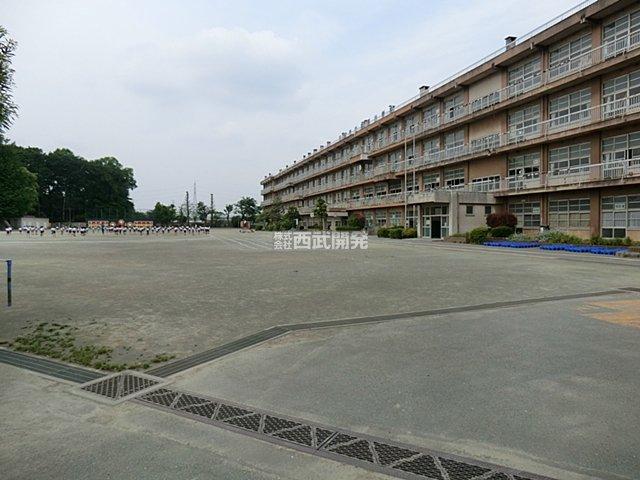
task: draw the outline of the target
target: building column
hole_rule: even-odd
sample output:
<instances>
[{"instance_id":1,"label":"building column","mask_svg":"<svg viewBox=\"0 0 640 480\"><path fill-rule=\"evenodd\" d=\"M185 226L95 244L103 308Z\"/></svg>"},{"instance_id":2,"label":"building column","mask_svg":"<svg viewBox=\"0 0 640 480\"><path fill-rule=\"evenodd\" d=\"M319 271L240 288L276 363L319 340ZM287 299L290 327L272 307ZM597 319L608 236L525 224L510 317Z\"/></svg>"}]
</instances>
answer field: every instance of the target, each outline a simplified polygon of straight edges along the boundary
<instances>
[{"instance_id":1,"label":"building column","mask_svg":"<svg viewBox=\"0 0 640 480\"><path fill-rule=\"evenodd\" d=\"M450 191L449 212L449 235L459 233L459 205L458 192L454 191Z\"/></svg>"},{"instance_id":2,"label":"building column","mask_svg":"<svg viewBox=\"0 0 640 480\"><path fill-rule=\"evenodd\" d=\"M600 189L592 189L590 193L590 236L600 236L601 230L601 212L600 208L601 200Z\"/></svg>"}]
</instances>

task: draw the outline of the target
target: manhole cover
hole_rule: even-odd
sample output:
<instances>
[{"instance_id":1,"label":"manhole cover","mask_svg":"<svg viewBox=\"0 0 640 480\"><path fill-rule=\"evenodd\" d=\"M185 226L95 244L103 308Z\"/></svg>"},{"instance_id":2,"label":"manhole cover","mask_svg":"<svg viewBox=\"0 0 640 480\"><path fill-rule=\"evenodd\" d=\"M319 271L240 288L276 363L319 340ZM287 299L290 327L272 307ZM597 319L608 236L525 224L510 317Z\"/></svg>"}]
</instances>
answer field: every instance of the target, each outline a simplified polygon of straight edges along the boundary
<instances>
[{"instance_id":1,"label":"manhole cover","mask_svg":"<svg viewBox=\"0 0 640 480\"><path fill-rule=\"evenodd\" d=\"M166 379L161 378L133 371L123 371L99 378L83 384L78 387L80 392L85 395L89 395L93 398L112 404L116 404L148 392L168 383Z\"/></svg>"}]
</instances>

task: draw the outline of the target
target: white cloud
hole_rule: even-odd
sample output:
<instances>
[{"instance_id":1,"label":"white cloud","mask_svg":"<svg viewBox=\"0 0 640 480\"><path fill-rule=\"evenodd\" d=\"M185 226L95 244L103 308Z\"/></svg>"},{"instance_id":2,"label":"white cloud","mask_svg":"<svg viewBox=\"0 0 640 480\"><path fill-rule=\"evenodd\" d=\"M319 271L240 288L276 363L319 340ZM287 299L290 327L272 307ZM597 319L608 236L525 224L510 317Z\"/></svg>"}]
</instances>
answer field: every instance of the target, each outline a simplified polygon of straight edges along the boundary
<instances>
[{"instance_id":1,"label":"white cloud","mask_svg":"<svg viewBox=\"0 0 640 480\"><path fill-rule=\"evenodd\" d=\"M267 30L251 32L242 28L230 28L216 27L201 32L193 36L169 42L148 44L130 48L125 73L125 82L132 92L162 103L198 102L216 107L220 106L257 109L289 106L296 98L296 93L300 87L302 76L300 65L301 54L295 43Z\"/></svg>"}]
</instances>

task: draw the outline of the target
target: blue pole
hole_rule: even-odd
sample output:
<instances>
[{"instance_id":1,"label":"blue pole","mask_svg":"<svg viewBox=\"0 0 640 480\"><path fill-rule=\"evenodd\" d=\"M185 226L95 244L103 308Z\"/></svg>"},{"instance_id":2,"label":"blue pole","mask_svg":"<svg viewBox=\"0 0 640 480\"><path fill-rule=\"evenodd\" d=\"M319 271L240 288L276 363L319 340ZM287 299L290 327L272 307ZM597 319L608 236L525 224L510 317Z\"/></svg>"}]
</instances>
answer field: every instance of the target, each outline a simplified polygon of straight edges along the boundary
<instances>
[{"instance_id":1,"label":"blue pole","mask_svg":"<svg viewBox=\"0 0 640 480\"><path fill-rule=\"evenodd\" d=\"M6 260L7 270L7 305L9 308L12 304L12 260Z\"/></svg>"}]
</instances>

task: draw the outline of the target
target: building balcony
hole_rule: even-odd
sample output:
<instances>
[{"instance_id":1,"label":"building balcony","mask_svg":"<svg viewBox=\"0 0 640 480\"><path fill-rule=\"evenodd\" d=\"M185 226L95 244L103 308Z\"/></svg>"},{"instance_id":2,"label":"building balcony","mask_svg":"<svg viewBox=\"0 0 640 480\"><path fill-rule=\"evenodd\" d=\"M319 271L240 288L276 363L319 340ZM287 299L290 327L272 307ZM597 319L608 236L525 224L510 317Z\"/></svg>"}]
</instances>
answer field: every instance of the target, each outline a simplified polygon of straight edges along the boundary
<instances>
[{"instance_id":1,"label":"building balcony","mask_svg":"<svg viewBox=\"0 0 640 480\"><path fill-rule=\"evenodd\" d=\"M368 152L373 153L427 132L435 133L440 126L460 120L488 108L521 96L540 87L557 81L569 75L581 72L586 69L603 63L640 47L640 32L635 32L629 35L595 48L584 54L570 58L565 61L546 70L535 73L529 77L483 96L463 105L459 105L438 115L430 117L422 123L410 127L403 131L395 132L391 137L378 139Z\"/></svg>"},{"instance_id":2,"label":"building balcony","mask_svg":"<svg viewBox=\"0 0 640 480\"><path fill-rule=\"evenodd\" d=\"M366 158L370 155L395 146L399 147L405 142L413 141L417 137L436 133L441 130L443 125L462 124L483 111L492 112L502 104L509 107L514 99L524 99L527 93L533 92L532 99L540 88L547 85L551 88L565 77L575 74L597 75L601 69L606 67L608 61L618 58L626 58L625 54L640 49L640 32L635 32L629 35L595 48L581 55L572 57L545 70L540 71L522 80L444 112L430 116L421 123L409 126L404 130L394 131L389 137L379 138L371 144L362 145L358 144L349 155L332 162L328 162L319 168L313 169L273 186L270 190L263 192L276 191L343 166ZM509 133L510 137L505 138L503 133L496 147L495 139L487 140L488 146L478 144L474 139L470 145L456 151L440 151L435 154L429 154L430 162L437 163L442 161L517 143L575 126L580 121L591 123L607 118L604 111L590 117L576 120L568 118L566 122L557 119L555 125L542 123L539 131L534 127L528 127ZM619 115L619 110L629 111L630 105L616 105L614 101L611 105L610 119ZM407 105L419 98L415 97L400 105Z\"/></svg>"}]
</instances>

